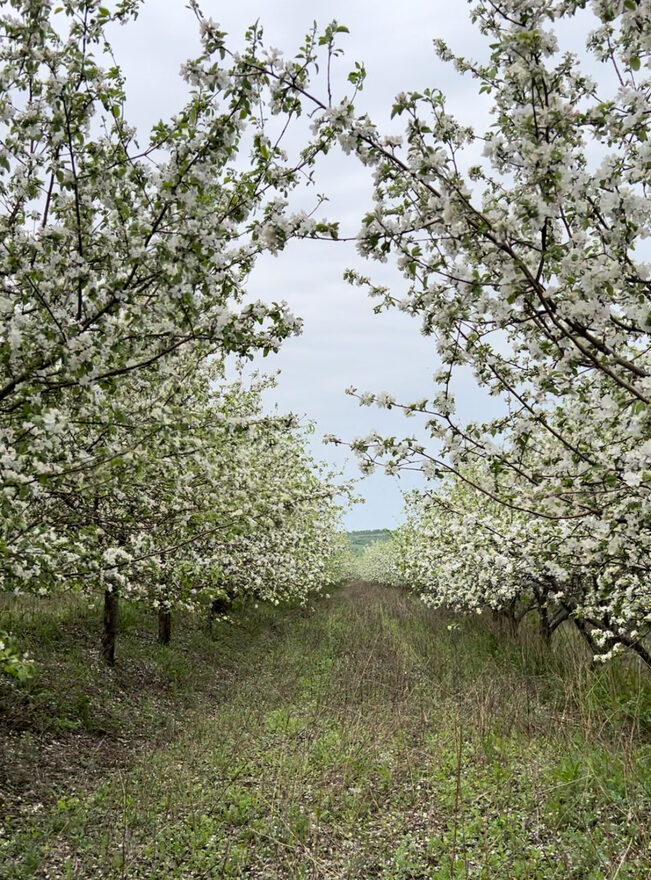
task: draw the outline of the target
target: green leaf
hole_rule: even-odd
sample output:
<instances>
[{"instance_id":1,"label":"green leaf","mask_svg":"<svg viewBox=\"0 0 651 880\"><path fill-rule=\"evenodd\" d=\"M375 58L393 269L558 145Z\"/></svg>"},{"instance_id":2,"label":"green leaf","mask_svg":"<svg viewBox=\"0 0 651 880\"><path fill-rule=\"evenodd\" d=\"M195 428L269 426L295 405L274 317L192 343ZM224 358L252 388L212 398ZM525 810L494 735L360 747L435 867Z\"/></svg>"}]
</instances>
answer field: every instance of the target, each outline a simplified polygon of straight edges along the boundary
<instances>
[{"instance_id":1,"label":"green leaf","mask_svg":"<svg viewBox=\"0 0 651 880\"><path fill-rule=\"evenodd\" d=\"M633 56L630 61L630 66L632 70L636 71L640 70L641 64L639 57L635 56Z\"/></svg>"}]
</instances>

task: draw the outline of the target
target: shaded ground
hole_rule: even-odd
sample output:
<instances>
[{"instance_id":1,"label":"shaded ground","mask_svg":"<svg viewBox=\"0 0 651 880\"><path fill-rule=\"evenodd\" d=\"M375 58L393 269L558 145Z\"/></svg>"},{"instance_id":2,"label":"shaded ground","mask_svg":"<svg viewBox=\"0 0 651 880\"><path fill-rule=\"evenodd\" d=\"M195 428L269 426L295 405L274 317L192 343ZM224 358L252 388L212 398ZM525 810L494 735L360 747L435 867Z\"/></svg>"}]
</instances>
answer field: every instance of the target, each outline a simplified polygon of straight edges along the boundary
<instances>
[{"instance_id":1,"label":"shaded ground","mask_svg":"<svg viewBox=\"0 0 651 880\"><path fill-rule=\"evenodd\" d=\"M504 643L484 625L440 618L409 596L392 589L360 583L349 585L310 614L257 609L218 629L214 638L194 624L182 623L174 646L162 650L143 631L143 619L129 611L119 669L109 673L97 663L94 619L67 611L51 635L52 668L24 692L3 694L5 825L0 840L0 878L280 878L417 880L421 878L530 878L534 880L639 880L651 875L651 752L647 738L651 707L648 681L640 670L624 665L594 672L566 645L549 658L534 641Z\"/></svg>"}]
</instances>

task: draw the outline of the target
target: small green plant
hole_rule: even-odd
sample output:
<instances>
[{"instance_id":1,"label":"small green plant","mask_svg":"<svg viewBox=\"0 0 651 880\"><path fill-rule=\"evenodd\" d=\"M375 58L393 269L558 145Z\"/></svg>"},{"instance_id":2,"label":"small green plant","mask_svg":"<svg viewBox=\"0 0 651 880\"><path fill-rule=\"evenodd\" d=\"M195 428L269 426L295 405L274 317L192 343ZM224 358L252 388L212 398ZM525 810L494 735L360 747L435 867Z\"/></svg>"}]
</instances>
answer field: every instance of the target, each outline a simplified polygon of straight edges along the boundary
<instances>
[{"instance_id":1,"label":"small green plant","mask_svg":"<svg viewBox=\"0 0 651 880\"><path fill-rule=\"evenodd\" d=\"M21 652L14 638L10 633L0 630L0 672L17 679L21 682L25 682L33 676L35 664L27 652Z\"/></svg>"}]
</instances>

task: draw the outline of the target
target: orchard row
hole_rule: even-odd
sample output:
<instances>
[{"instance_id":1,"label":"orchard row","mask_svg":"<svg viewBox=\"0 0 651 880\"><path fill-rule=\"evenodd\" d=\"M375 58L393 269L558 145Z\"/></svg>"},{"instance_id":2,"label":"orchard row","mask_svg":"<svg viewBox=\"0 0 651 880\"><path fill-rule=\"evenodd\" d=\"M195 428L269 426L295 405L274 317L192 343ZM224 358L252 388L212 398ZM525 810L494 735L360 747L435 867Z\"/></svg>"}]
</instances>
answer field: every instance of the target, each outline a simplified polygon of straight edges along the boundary
<instances>
[{"instance_id":1,"label":"orchard row","mask_svg":"<svg viewBox=\"0 0 651 880\"><path fill-rule=\"evenodd\" d=\"M426 422L419 435L403 439L371 435L351 443L369 472L379 463L391 472L419 468L433 485L409 502L409 520L396 541L399 574L431 603L475 611L488 607L518 617L535 607L546 639L568 617L602 660L628 647L650 663L647 637L651 628L651 270L648 238L651 231L651 4L646 0L499 0L477 0L470 11L491 49L483 63L457 56L441 41L434 42L439 56L476 82L478 93L489 100L493 125L481 133L455 117L438 90L406 93L397 97L393 114L406 119L406 137L400 146L381 139L370 122L357 129L362 159L375 167L375 208L366 217L360 239L361 252L382 261L395 256L408 288L402 298L355 275L387 309L396 307L421 318L423 332L434 337L440 362L434 394L420 401L397 403L390 395L350 390L363 404L399 409ZM472 394L477 409L488 411L472 388L472 382L495 400L494 417L467 422L460 415Z\"/></svg>"},{"instance_id":2,"label":"orchard row","mask_svg":"<svg viewBox=\"0 0 651 880\"><path fill-rule=\"evenodd\" d=\"M280 252L291 238L337 238L338 224L319 219L320 196L310 214L289 211L291 192L313 179L319 157L337 146L373 170L374 204L363 220L357 244L362 257L396 261L407 283L402 295L350 270L348 281L367 287L380 308L398 308L421 319L423 333L434 339L439 363L433 393L400 404L388 393L356 392L362 404L398 408L425 421L419 437L366 437L350 442L366 469L421 469L431 487L412 499L408 521L399 534L397 571L432 603L519 615L534 606L546 638L567 617L602 659L628 647L649 661L645 640L651 624L651 276L649 264L651 141L651 4L646 0L474 0L469 9L489 48L483 62L457 56L439 39L434 44L440 58L477 83L478 101L487 100L493 123L481 133L450 111L440 90L429 88L397 95L392 116L405 123L403 136L386 135L354 106L366 72L358 63L348 76L351 94L334 101L330 72L342 26L311 32L293 59L264 47L260 27L250 28L244 52L231 53L219 28L192 2L201 37L201 53L182 68L189 99L175 116L154 126L146 144L125 119L125 83L106 40L110 29L137 16L139 0L102 5L96 0L9 0L0 17L0 279L0 449L2 589L12 592L106 591L105 656L112 659L112 603L117 595L143 597L166 611L232 590L276 597L321 584L335 543L333 479L315 469L288 420L262 416L257 387L225 386L219 370L225 358L274 351L301 326L282 303L245 302L245 284L259 254ZM495 417L466 422L455 398L479 389L499 402ZM301 150L285 152L284 137L307 111L311 122ZM566 51L568 36L584 31L579 51Z\"/></svg>"},{"instance_id":3,"label":"orchard row","mask_svg":"<svg viewBox=\"0 0 651 880\"><path fill-rule=\"evenodd\" d=\"M293 90L282 87L262 69L268 65L257 30L250 31L246 55L228 59L222 36L194 9L201 35L202 53L183 67L189 99L174 117L153 127L146 144L124 118L125 82L107 41L108 30L136 18L140 2L127 0L105 6L95 0L54 5L46 0L18 0L2 5L0 16L0 281L0 506L0 589L11 594L104 596L104 658L113 664L120 600L145 602L158 611L160 639L170 640L172 609L225 611L237 597L299 601L330 583L339 546L337 494L346 493L308 454L305 435L290 416L264 416L261 398L269 379L225 381L225 360L273 351L301 326L282 303L244 302L245 283L259 253L280 250L289 238L330 232L303 214L289 215L286 197L306 175L323 145L317 141L292 161L285 157L280 139L271 134L276 116L281 130L302 113L297 90L307 77L318 38L308 38L304 60L290 63ZM0 662L9 673L25 675L30 667L6 633L0 640Z\"/></svg>"}]
</instances>

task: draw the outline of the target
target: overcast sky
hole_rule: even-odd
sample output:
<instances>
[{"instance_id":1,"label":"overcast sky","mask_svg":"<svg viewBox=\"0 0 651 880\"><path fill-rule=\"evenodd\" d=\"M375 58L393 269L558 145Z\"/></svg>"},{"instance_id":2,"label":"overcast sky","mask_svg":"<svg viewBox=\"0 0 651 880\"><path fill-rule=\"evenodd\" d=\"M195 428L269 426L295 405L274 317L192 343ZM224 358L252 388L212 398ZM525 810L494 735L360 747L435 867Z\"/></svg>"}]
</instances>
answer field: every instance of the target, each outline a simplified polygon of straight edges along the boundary
<instances>
[{"instance_id":1,"label":"overcast sky","mask_svg":"<svg viewBox=\"0 0 651 880\"><path fill-rule=\"evenodd\" d=\"M252 295L267 300L285 299L304 320L303 336L288 340L279 355L259 361L261 369L282 371L270 402L316 423L314 455L344 469L347 476L359 476L357 466L345 448L320 445L324 433L350 440L375 428L393 435L413 434L418 424L398 413L360 407L343 390L352 384L361 390L389 391L399 400L409 401L432 395L432 375L437 367L433 340L421 336L419 322L398 312L373 315L373 302L343 281L343 271L351 266L398 291L405 289L400 275L390 266L361 261L352 243L295 242L280 255L259 260L248 287ZM228 3L204 0L203 11L229 33L228 47L238 46L247 27L259 18L264 28L266 43L292 55L315 18L321 26L335 18L351 31L340 40L346 56L338 62L342 81L355 60L364 62L369 76L359 103L385 131L400 132L400 121L389 122L392 99L398 91L438 87L448 96L451 110L482 128L488 121L486 105L478 98L476 84L438 61L431 46L433 37L444 37L455 51L474 57L486 57L485 41L470 22L467 5L459 0L405 0L380 3L369 0L314 2L287 0L265 3L246 0ZM144 132L158 119L167 117L182 105L185 92L178 70L183 61L197 53L196 21L181 0L147 0L137 22L115 34L115 51L127 77L127 118ZM362 215L372 205L369 174L354 157L331 153L319 169L317 191L329 195L328 216L340 220L343 234L356 235ZM401 521L401 490L420 484L416 475L408 474L396 479L377 473L357 486L367 503L355 506L344 522L351 529L394 527ZM462 414L476 418L489 413L489 403L469 382L459 401Z\"/></svg>"}]
</instances>

